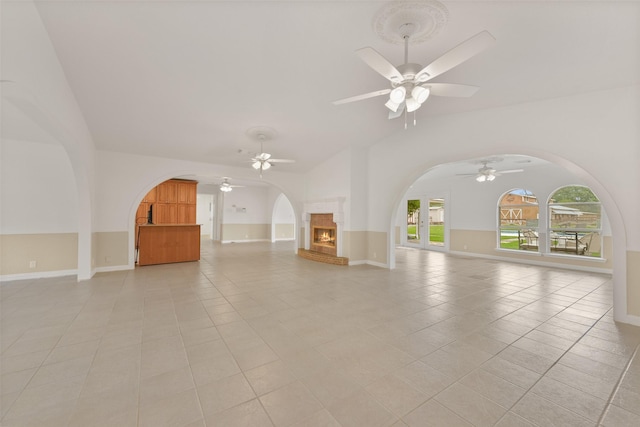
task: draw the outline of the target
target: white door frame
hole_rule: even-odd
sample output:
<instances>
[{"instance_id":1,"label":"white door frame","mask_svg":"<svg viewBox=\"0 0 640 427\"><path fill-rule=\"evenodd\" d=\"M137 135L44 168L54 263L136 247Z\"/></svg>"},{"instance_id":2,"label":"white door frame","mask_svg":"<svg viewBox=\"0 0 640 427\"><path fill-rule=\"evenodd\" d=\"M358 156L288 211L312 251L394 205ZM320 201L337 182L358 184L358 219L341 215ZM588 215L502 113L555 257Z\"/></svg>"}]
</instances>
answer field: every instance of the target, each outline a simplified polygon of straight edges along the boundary
<instances>
[{"instance_id":1,"label":"white door frame","mask_svg":"<svg viewBox=\"0 0 640 427\"><path fill-rule=\"evenodd\" d=\"M419 195L409 196L405 198L403 203L404 211L404 224L402 230L402 242L404 246L431 250L448 252L450 239L450 214L448 206L449 202L449 194L444 190L439 192L429 192ZM444 212L443 216L444 228L444 245L434 245L430 244L429 227L429 201L434 199L442 199L444 202ZM413 243L408 239L406 219L407 217L407 205L409 200L420 200L420 218L417 225L418 234L420 237L419 243Z\"/></svg>"}]
</instances>

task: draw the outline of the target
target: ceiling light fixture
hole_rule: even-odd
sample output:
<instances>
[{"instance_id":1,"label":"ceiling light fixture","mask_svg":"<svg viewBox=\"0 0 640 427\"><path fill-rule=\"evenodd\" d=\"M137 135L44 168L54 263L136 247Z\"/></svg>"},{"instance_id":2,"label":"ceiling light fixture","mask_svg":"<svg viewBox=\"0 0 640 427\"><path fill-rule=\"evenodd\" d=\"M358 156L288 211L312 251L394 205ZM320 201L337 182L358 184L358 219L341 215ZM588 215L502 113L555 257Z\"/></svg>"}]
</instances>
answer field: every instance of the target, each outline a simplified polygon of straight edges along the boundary
<instances>
[{"instance_id":1,"label":"ceiling light fixture","mask_svg":"<svg viewBox=\"0 0 640 427\"><path fill-rule=\"evenodd\" d=\"M390 96L390 100L395 103L399 104L403 102L405 100L406 96L406 88L403 86L398 86L391 91Z\"/></svg>"},{"instance_id":2,"label":"ceiling light fixture","mask_svg":"<svg viewBox=\"0 0 640 427\"><path fill-rule=\"evenodd\" d=\"M263 169L261 170L267 170L271 167L271 163L270 162L266 160L262 161L258 160L258 161L253 162L252 167L257 170Z\"/></svg>"},{"instance_id":3,"label":"ceiling light fixture","mask_svg":"<svg viewBox=\"0 0 640 427\"><path fill-rule=\"evenodd\" d=\"M390 98L385 104L386 107L390 110L396 113L400 105L399 103L394 103Z\"/></svg>"},{"instance_id":4,"label":"ceiling light fixture","mask_svg":"<svg viewBox=\"0 0 640 427\"><path fill-rule=\"evenodd\" d=\"M410 97L406 99L406 111L409 113L413 112L420 108L421 104L416 100L412 97Z\"/></svg>"},{"instance_id":5,"label":"ceiling light fixture","mask_svg":"<svg viewBox=\"0 0 640 427\"><path fill-rule=\"evenodd\" d=\"M492 173L481 173L477 175L476 180L478 182L494 181L493 180L497 177Z\"/></svg>"},{"instance_id":6,"label":"ceiling light fixture","mask_svg":"<svg viewBox=\"0 0 640 427\"><path fill-rule=\"evenodd\" d=\"M427 88L420 86L415 86L412 90L411 94L412 96L418 103L423 104L428 98L430 94L430 90Z\"/></svg>"}]
</instances>

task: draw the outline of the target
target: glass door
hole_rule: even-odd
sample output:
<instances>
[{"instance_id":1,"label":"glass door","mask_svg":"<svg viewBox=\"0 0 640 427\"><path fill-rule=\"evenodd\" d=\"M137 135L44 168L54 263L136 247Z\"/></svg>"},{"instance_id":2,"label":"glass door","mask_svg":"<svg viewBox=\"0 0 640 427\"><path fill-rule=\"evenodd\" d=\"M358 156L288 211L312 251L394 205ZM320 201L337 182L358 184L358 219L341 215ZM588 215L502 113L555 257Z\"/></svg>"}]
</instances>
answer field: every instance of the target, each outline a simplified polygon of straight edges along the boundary
<instances>
[{"instance_id":1,"label":"glass door","mask_svg":"<svg viewBox=\"0 0 640 427\"><path fill-rule=\"evenodd\" d=\"M446 204L444 196L433 197L428 195L411 198L406 201L406 212L407 216L406 231L406 246L415 247L425 249L444 250L448 250L448 236Z\"/></svg>"},{"instance_id":2,"label":"glass door","mask_svg":"<svg viewBox=\"0 0 640 427\"><path fill-rule=\"evenodd\" d=\"M421 215L422 198L407 199L407 210L406 239L407 246L423 247L423 245L421 237L423 226Z\"/></svg>"},{"instance_id":3,"label":"glass door","mask_svg":"<svg viewBox=\"0 0 640 427\"><path fill-rule=\"evenodd\" d=\"M428 239L425 239L428 247L437 248L441 249L445 247L445 221L446 217L445 212L445 202L444 198L429 198L427 203L428 205Z\"/></svg>"}]
</instances>

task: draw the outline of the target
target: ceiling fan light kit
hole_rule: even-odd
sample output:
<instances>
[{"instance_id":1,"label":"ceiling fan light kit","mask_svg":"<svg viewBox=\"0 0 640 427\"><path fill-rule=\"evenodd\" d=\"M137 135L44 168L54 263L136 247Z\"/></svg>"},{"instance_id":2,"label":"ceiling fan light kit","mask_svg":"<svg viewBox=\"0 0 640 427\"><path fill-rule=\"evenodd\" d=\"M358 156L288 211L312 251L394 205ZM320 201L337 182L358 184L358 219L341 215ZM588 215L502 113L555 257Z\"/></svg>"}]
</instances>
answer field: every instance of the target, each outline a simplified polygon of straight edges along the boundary
<instances>
[{"instance_id":1,"label":"ceiling fan light kit","mask_svg":"<svg viewBox=\"0 0 640 427\"><path fill-rule=\"evenodd\" d=\"M406 89L404 86L400 86L393 89L390 94L390 100L395 103L399 104L403 102L405 100L406 94Z\"/></svg>"},{"instance_id":2,"label":"ceiling fan light kit","mask_svg":"<svg viewBox=\"0 0 640 427\"><path fill-rule=\"evenodd\" d=\"M231 185L229 181L230 178L226 177L223 177L223 181L219 186L220 191L225 192L229 192L233 190L233 187L242 187L244 186L236 185Z\"/></svg>"},{"instance_id":3,"label":"ceiling fan light kit","mask_svg":"<svg viewBox=\"0 0 640 427\"><path fill-rule=\"evenodd\" d=\"M516 173L523 172L523 169L519 169L501 170L499 171L492 167L488 166L489 161L496 162L503 161L499 158L493 158L495 159L484 160L480 160L479 163L483 165L478 169L477 173L472 173L456 174L462 176L475 176L475 180L480 183L485 182L490 182L494 180L498 176L503 174Z\"/></svg>"},{"instance_id":4,"label":"ceiling fan light kit","mask_svg":"<svg viewBox=\"0 0 640 427\"><path fill-rule=\"evenodd\" d=\"M397 103L389 99L385 104L386 107L393 112L397 112L400 105L400 103Z\"/></svg>"},{"instance_id":5,"label":"ceiling fan light kit","mask_svg":"<svg viewBox=\"0 0 640 427\"><path fill-rule=\"evenodd\" d=\"M246 134L252 138L260 142L260 153L255 153L251 159L252 167L260 172L260 176L262 179L262 173L272 167L274 163L294 163L296 160L286 159L274 159L270 153L263 152L263 142L276 138L277 132L272 128L264 126L255 126L247 130ZM244 153L244 150L239 150L239 153Z\"/></svg>"},{"instance_id":6,"label":"ceiling fan light kit","mask_svg":"<svg viewBox=\"0 0 640 427\"><path fill-rule=\"evenodd\" d=\"M421 104L425 102L428 98L430 94L430 89L421 86L418 86L414 87L411 93L412 97L413 98L419 103Z\"/></svg>"},{"instance_id":7,"label":"ceiling fan light kit","mask_svg":"<svg viewBox=\"0 0 640 427\"><path fill-rule=\"evenodd\" d=\"M406 130L407 114L418 110L430 95L446 97L470 97L479 89L474 86L445 83L431 83L430 80L463 63L492 45L496 41L487 31L483 31L468 39L425 66L409 62L408 54L409 42L416 43L424 41L436 35L444 26L448 19L448 11L440 2L432 0L420 1L393 1L382 7L374 19L374 31L385 41L404 44L404 63L396 67L372 47L367 47L356 50L356 55L374 70L387 79L392 89L380 90L335 101L333 105L338 105L389 94L389 99L384 105L390 110L389 119L397 118L404 113Z\"/></svg>"}]
</instances>

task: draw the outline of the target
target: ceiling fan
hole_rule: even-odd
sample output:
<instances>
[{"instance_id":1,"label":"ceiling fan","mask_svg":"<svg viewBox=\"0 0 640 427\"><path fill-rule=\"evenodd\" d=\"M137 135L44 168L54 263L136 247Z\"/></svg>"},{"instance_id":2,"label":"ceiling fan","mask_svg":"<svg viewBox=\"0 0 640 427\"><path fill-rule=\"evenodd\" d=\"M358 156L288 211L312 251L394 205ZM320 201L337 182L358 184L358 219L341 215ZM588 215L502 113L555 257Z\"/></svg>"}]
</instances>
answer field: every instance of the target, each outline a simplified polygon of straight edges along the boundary
<instances>
[{"instance_id":1,"label":"ceiling fan","mask_svg":"<svg viewBox=\"0 0 640 427\"><path fill-rule=\"evenodd\" d=\"M263 147L263 142L267 139L267 135L263 134L258 134L257 137L260 141L260 153L250 153L252 156L251 160L253 168L259 171L261 178L263 172L269 169L276 163L294 163L296 160L286 159L280 159L272 158L270 153L264 152ZM239 153L246 153L246 150L239 150Z\"/></svg>"},{"instance_id":2,"label":"ceiling fan","mask_svg":"<svg viewBox=\"0 0 640 427\"><path fill-rule=\"evenodd\" d=\"M456 174L459 176L475 176L476 181L481 182L493 181L496 177L503 174L524 172L524 169L517 169L505 170L497 171L495 168L488 166L489 161L481 161L482 165L479 169L477 173L465 174Z\"/></svg>"},{"instance_id":3,"label":"ceiling fan","mask_svg":"<svg viewBox=\"0 0 640 427\"><path fill-rule=\"evenodd\" d=\"M404 64L396 67L374 49L370 47L361 48L355 52L365 63L388 80L391 84L391 88L384 89L335 101L333 105L338 105L389 94L389 98L385 105L389 110L389 119L397 118L405 111L405 130L406 128L406 113L415 112L427 100L430 95L448 97L470 97L480 88L476 86L448 83L431 83L430 80L464 62L483 51L495 42L494 38L488 31L483 31L468 39L444 54L426 66L414 63L409 63L408 56L409 39L414 32L415 25L411 23L404 23L398 30L404 41Z\"/></svg>"},{"instance_id":4,"label":"ceiling fan","mask_svg":"<svg viewBox=\"0 0 640 427\"><path fill-rule=\"evenodd\" d=\"M224 177L223 178L223 182L219 185L219 189L223 192L230 192L234 188L244 187L245 186L237 185L233 185L228 181L232 178Z\"/></svg>"}]
</instances>

